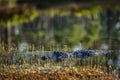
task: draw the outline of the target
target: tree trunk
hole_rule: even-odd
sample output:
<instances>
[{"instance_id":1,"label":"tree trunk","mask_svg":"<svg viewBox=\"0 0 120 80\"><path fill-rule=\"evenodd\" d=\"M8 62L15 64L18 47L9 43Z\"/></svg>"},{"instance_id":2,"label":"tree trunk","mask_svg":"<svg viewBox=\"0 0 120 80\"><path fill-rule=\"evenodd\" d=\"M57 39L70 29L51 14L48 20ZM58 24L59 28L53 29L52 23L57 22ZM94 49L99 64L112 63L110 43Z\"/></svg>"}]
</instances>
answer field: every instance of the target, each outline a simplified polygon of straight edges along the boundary
<instances>
[{"instance_id":1,"label":"tree trunk","mask_svg":"<svg viewBox=\"0 0 120 80\"><path fill-rule=\"evenodd\" d=\"M2 41L2 29L1 31L2 28L0 26L0 44Z\"/></svg>"},{"instance_id":2,"label":"tree trunk","mask_svg":"<svg viewBox=\"0 0 120 80\"><path fill-rule=\"evenodd\" d=\"M8 7L11 8L15 6L15 0L8 0Z\"/></svg>"},{"instance_id":3,"label":"tree trunk","mask_svg":"<svg viewBox=\"0 0 120 80\"><path fill-rule=\"evenodd\" d=\"M107 16L106 14L107 18L107 32L106 30L107 34L108 39L107 42L109 45L109 49L111 49L111 38L112 34L111 36L112 32L111 34L114 22L113 18L114 16L114 14L112 10L111 9L107 9Z\"/></svg>"},{"instance_id":4,"label":"tree trunk","mask_svg":"<svg viewBox=\"0 0 120 80\"><path fill-rule=\"evenodd\" d=\"M11 27L8 26L7 29L7 49L9 53L11 46Z\"/></svg>"}]
</instances>

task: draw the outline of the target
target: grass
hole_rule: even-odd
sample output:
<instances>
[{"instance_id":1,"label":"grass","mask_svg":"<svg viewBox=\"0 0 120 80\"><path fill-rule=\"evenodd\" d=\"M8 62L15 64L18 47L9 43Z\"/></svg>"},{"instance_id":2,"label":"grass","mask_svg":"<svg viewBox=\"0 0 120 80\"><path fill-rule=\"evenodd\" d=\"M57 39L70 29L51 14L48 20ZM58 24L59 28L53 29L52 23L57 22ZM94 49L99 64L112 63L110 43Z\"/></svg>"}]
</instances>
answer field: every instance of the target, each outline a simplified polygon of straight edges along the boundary
<instances>
[{"instance_id":1,"label":"grass","mask_svg":"<svg viewBox=\"0 0 120 80\"><path fill-rule=\"evenodd\" d=\"M0 59L0 80L113 80L118 79L117 77L112 74L113 70L115 70L114 66L112 65L108 67L106 65L106 60L105 56L99 56L91 58L85 59L69 59L62 62L50 61L41 61L40 58L41 55L31 55L27 56L23 55L18 55L18 49L14 47L10 49L9 55L8 53L5 49L3 45L0 45L0 54L1 52ZM18 57L15 58L17 58L16 62L13 62L13 55ZM44 46L39 49L39 50L44 51L45 49L45 47ZM65 48L66 49L61 49L64 51L69 50ZM56 48L53 49L53 46L52 49L52 50L56 50ZM29 59L26 59L26 57L29 57ZM30 50L28 49L25 52ZM109 68L109 73L108 71Z\"/></svg>"},{"instance_id":2,"label":"grass","mask_svg":"<svg viewBox=\"0 0 120 80\"><path fill-rule=\"evenodd\" d=\"M0 75L1 79L0 80L8 80L8 79L11 80L111 80L114 78L111 74L105 73L101 68L97 68L95 65L93 68L88 67L90 66L79 67L81 68L71 67L55 66L49 67L51 68L46 67L42 67L39 65L34 65L30 66L28 63L27 65L25 64L23 65L18 65L20 66L16 65L4 66L4 68L2 69L0 69L2 73L0 73Z\"/></svg>"}]
</instances>

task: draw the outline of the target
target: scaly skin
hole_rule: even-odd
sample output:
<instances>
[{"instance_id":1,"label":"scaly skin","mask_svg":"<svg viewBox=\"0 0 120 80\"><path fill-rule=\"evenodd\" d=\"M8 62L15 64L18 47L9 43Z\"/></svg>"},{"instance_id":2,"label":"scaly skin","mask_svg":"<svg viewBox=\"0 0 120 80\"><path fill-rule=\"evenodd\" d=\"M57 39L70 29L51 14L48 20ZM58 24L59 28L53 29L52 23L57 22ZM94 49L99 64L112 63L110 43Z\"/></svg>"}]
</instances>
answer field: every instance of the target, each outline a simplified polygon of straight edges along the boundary
<instances>
[{"instance_id":1,"label":"scaly skin","mask_svg":"<svg viewBox=\"0 0 120 80\"><path fill-rule=\"evenodd\" d=\"M67 58L86 58L96 56L102 54L106 54L110 52L112 52L112 50L107 50L109 51L105 50L78 50L76 51L75 51L71 53L64 52L60 51L54 51L52 55L48 56L43 56L42 55L41 60L61 60Z\"/></svg>"}]
</instances>

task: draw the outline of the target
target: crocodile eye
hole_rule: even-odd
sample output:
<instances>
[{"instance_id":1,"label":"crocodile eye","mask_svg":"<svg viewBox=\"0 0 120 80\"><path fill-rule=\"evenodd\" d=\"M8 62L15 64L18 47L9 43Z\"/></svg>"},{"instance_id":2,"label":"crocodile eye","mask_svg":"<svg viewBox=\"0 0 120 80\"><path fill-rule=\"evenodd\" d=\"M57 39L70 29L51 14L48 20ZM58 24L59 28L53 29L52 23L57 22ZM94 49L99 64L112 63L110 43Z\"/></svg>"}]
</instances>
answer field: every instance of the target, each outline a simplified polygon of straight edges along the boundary
<instances>
[{"instance_id":1,"label":"crocodile eye","mask_svg":"<svg viewBox=\"0 0 120 80\"><path fill-rule=\"evenodd\" d=\"M42 56L41 59L42 60L46 60L48 58L46 56Z\"/></svg>"}]
</instances>

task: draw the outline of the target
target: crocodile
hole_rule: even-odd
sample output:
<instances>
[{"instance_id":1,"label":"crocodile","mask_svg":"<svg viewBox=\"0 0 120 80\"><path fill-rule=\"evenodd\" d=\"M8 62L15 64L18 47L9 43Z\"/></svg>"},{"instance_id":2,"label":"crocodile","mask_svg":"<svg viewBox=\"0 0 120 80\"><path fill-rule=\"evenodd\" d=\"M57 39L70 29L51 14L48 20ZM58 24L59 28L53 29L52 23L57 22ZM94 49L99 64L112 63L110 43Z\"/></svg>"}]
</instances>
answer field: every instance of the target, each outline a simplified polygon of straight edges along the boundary
<instances>
[{"instance_id":1,"label":"crocodile","mask_svg":"<svg viewBox=\"0 0 120 80\"><path fill-rule=\"evenodd\" d=\"M41 60L60 60L61 62L62 59L71 58L87 58L95 56L102 55L112 52L114 51L112 50L78 50L76 51L75 51L71 53L60 51L55 51L49 56L43 56L42 55Z\"/></svg>"}]
</instances>

